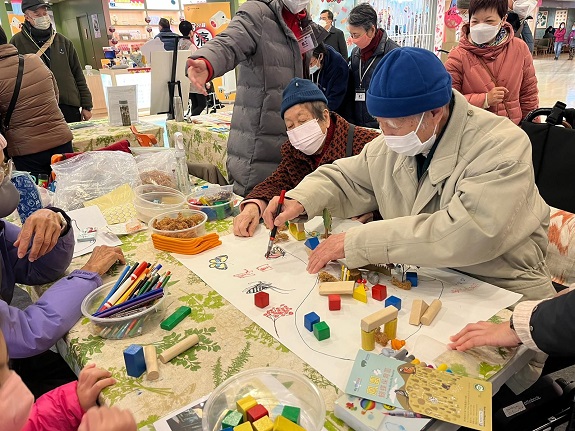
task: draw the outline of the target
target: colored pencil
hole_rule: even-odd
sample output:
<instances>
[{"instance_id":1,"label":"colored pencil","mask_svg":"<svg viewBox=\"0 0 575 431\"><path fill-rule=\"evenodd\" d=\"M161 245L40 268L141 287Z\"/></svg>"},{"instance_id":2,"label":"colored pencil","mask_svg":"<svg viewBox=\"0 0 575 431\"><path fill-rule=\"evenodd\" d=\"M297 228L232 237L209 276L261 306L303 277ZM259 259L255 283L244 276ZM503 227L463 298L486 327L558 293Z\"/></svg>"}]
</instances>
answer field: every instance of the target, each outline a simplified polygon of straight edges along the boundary
<instances>
[{"instance_id":1,"label":"colored pencil","mask_svg":"<svg viewBox=\"0 0 575 431\"><path fill-rule=\"evenodd\" d=\"M108 300L103 307L104 310L113 306L126 292L134 281L143 273L148 263L142 261L134 271L129 278L124 281L116 291Z\"/></svg>"},{"instance_id":2,"label":"colored pencil","mask_svg":"<svg viewBox=\"0 0 575 431\"><path fill-rule=\"evenodd\" d=\"M120 276L109 293L98 308L98 311L102 309L102 308L110 298L116 291L122 282L126 275L131 269L132 267L128 264L124 269Z\"/></svg>"},{"instance_id":3,"label":"colored pencil","mask_svg":"<svg viewBox=\"0 0 575 431\"><path fill-rule=\"evenodd\" d=\"M100 311L92 315L95 317L106 317L109 313L119 309L123 309L148 298L151 296L156 295L160 293L163 294L163 290L159 289L155 289L157 290L152 291L121 304L109 308L105 310Z\"/></svg>"},{"instance_id":4,"label":"colored pencil","mask_svg":"<svg viewBox=\"0 0 575 431\"><path fill-rule=\"evenodd\" d=\"M136 288L141 281L142 280L147 276L149 272L149 268L145 268L141 274L139 274L138 278L132 283L119 299L118 298L114 304L114 305L118 305L119 304L126 301L130 296L131 294Z\"/></svg>"}]
</instances>

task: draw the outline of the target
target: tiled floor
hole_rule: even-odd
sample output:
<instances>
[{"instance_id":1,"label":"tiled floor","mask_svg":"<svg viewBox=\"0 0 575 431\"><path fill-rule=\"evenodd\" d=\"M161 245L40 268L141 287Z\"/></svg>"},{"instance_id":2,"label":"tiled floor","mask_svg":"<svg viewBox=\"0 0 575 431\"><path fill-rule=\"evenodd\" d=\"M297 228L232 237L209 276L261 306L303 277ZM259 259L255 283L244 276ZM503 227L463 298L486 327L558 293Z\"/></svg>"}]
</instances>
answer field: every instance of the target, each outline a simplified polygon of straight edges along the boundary
<instances>
[{"instance_id":1,"label":"tiled floor","mask_svg":"<svg viewBox=\"0 0 575 431\"><path fill-rule=\"evenodd\" d=\"M565 102L568 107L575 107L575 60L568 60L568 54L562 54L559 60L555 61L552 56L545 57L541 56L535 57L534 62L538 81L539 97L539 107L551 107L559 100Z\"/></svg>"}]
</instances>

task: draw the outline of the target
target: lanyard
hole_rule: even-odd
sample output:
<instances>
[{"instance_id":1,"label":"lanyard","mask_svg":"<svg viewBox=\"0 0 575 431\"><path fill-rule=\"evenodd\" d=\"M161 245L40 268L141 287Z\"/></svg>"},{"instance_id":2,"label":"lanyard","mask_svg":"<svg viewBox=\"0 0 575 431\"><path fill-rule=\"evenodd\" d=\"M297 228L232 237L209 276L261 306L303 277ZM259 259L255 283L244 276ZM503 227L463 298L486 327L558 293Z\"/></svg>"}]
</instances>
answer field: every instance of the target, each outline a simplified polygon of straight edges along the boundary
<instances>
[{"instance_id":1,"label":"lanyard","mask_svg":"<svg viewBox=\"0 0 575 431\"><path fill-rule=\"evenodd\" d=\"M359 87L362 88L362 83L365 76L370 68L373 64L376 59L376 57L374 57L367 67L364 73L362 75L362 62L360 57L359 64L359 71L360 83Z\"/></svg>"}]
</instances>

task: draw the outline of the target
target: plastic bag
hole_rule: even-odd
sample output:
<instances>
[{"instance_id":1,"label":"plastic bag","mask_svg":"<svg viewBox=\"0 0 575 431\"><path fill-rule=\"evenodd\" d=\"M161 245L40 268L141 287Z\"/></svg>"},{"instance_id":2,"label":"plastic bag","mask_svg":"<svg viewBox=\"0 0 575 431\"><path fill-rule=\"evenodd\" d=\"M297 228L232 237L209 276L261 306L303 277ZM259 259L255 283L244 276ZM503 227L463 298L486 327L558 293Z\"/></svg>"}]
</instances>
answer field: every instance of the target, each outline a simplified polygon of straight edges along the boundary
<instances>
[{"instance_id":1,"label":"plastic bag","mask_svg":"<svg viewBox=\"0 0 575 431\"><path fill-rule=\"evenodd\" d=\"M177 185L176 177L177 163L175 152L172 148L157 152L140 154L135 157L142 184L146 184L159 185L169 187L176 189Z\"/></svg>"},{"instance_id":2,"label":"plastic bag","mask_svg":"<svg viewBox=\"0 0 575 431\"><path fill-rule=\"evenodd\" d=\"M57 185L54 197L54 206L67 210L81 208L84 202L94 199L112 191L123 184L127 184L133 188L141 184L135 160L131 154L117 151L93 151L84 153L52 165L52 169L56 175Z\"/></svg>"}]
</instances>

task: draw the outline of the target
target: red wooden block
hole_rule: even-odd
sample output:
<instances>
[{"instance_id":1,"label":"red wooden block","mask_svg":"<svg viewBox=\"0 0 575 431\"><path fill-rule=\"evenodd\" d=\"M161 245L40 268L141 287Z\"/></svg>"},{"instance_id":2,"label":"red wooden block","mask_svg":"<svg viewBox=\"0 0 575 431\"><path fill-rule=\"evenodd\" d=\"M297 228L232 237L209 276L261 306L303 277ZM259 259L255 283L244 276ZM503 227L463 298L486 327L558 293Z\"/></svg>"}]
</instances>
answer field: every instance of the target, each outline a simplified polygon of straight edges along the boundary
<instances>
[{"instance_id":1,"label":"red wooden block","mask_svg":"<svg viewBox=\"0 0 575 431\"><path fill-rule=\"evenodd\" d=\"M257 405L253 407L246 412L247 418L249 422L253 422L256 421L265 416L269 416L269 414L267 410L263 405L257 404Z\"/></svg>"},{"instance_id":2,"label":"red wooden block","mask_svg":"<svg viewBox=\"0 0 575 431\"><path fill-rule=\"evenodd\" d=\"M255 294L254 298L255 302L255 305L260 308L264 308L268 306L269 304L269 294L266 292L261 291Z\"/></svg>"},{"instance_id":3,"label":"red wooden block","mask_svg":"<svg viewBox=\"0 0 575 431\"><path fill-rule=\"evenodd\" d=\"M383 301L387 296L387 289L385 285L377 284L372 287L372 298L375 299L379 301Z\"/></svg>"},{"instance_id":4,"label":"red wooden block","mask_svg":"<svg viewBox=\"0 0 575 431\"><path fill-rule=\"evenodd\" d=\"M334 311L342 309L341 308L341 299L340 295L334 294L330 295L328 295L329 309L330 311Z\"/></svg>"}]
</instances>

